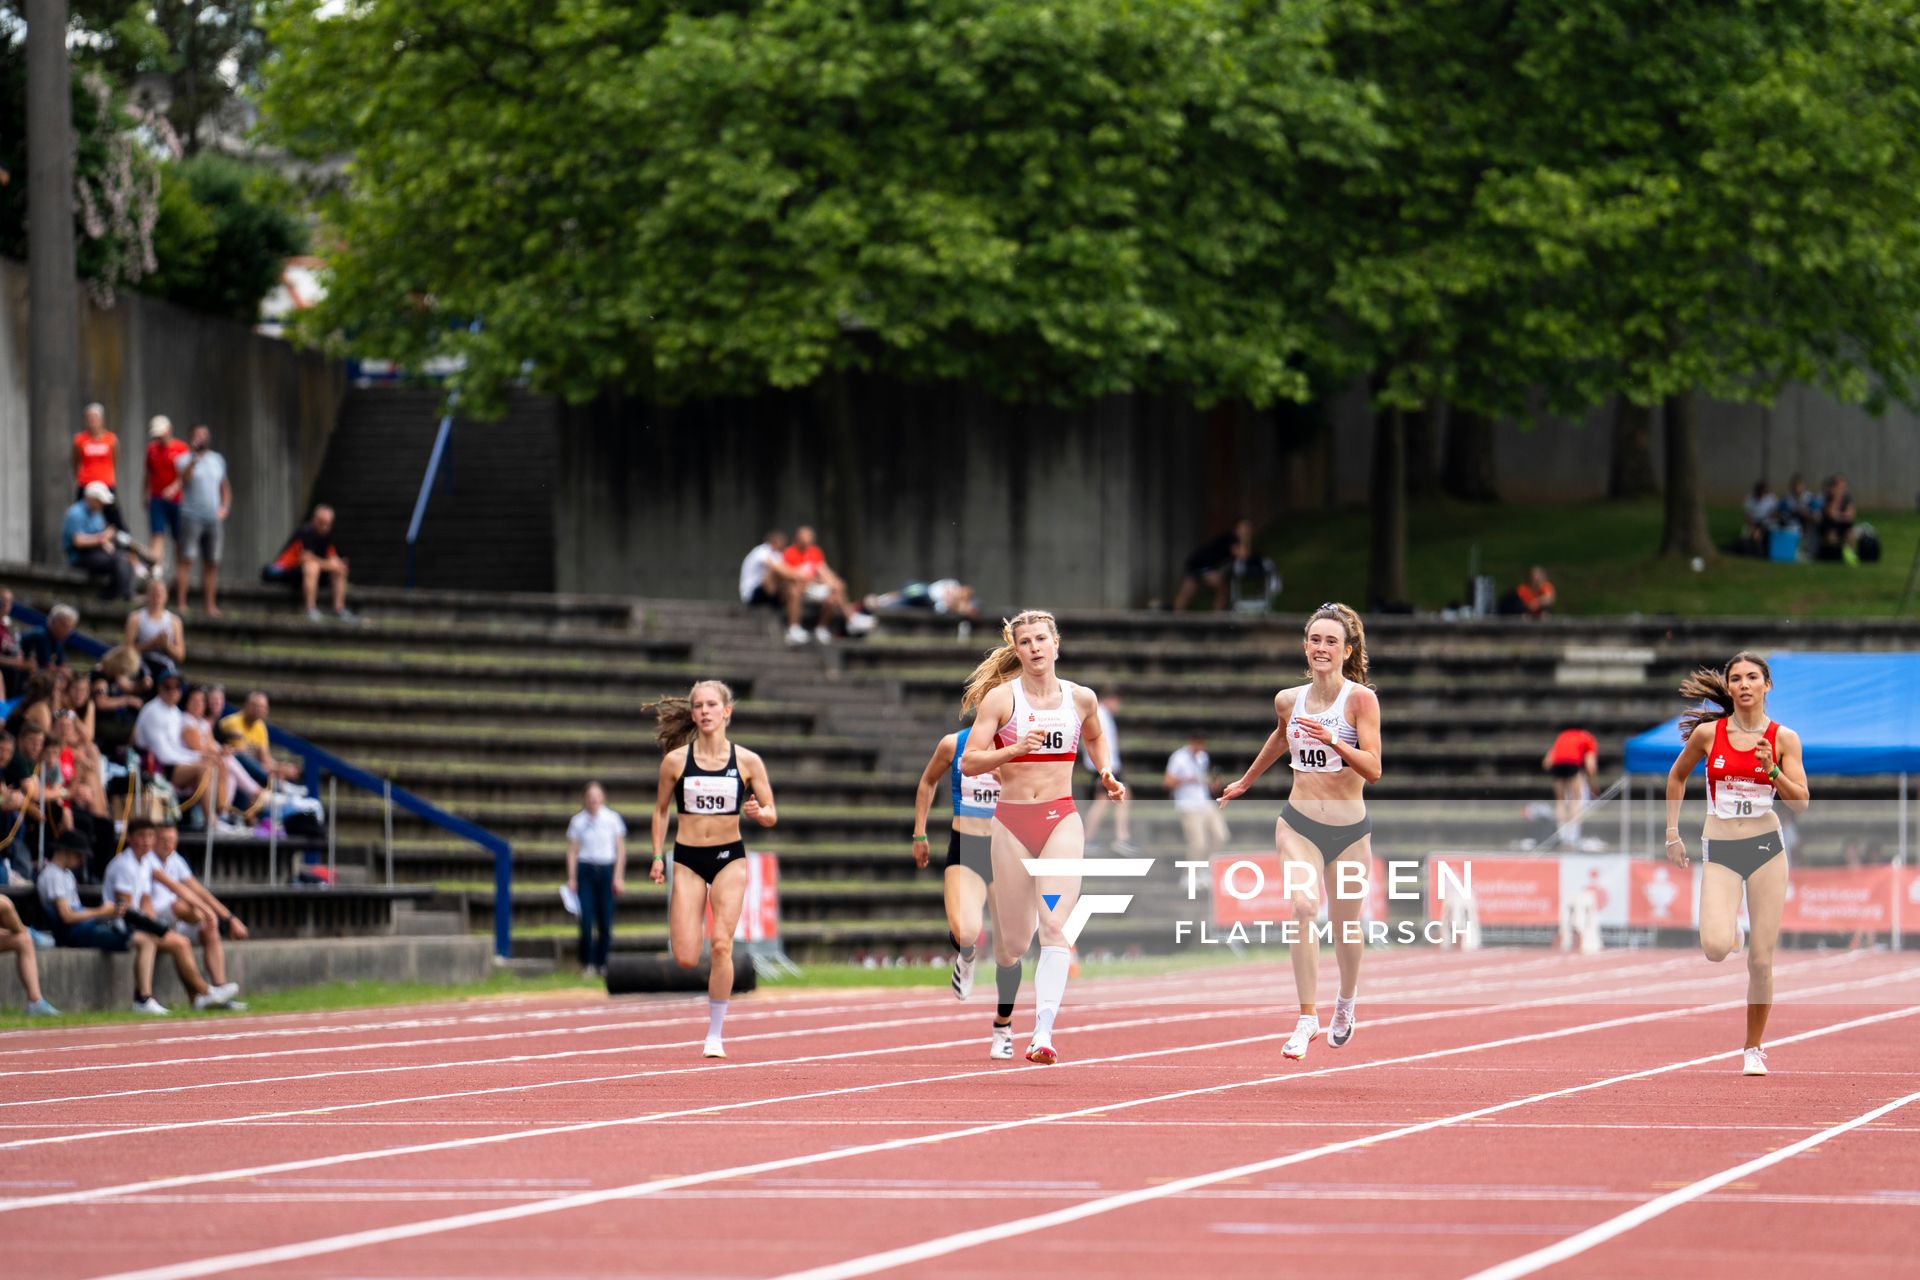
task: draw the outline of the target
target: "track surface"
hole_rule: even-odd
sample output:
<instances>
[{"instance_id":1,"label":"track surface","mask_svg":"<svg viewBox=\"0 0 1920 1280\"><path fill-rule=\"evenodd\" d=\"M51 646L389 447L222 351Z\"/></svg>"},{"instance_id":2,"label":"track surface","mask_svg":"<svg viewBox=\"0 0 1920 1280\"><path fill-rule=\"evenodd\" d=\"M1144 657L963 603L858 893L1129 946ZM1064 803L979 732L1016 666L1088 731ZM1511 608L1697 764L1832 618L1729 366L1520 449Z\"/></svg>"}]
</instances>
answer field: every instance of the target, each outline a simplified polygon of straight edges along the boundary
<instances>
[{"instance_id":1,"label":"track surface","mask_svg":"<svg viewBox=\"0 0 1920 1280\"><path fill-rule=\"evenodd\" d=\"M1318 1041L1303 1064L1278 1056L1294 1012L1284 963L1074 984L1058 1032L1061 1067L986 1060L990 989L965 1006L927 990L759 995L734 1002L724 1065L699 1059L703 1001L563 998L0 1034L0 1220L7 1276L788 1277L1039 1275L1313 1277L1912 1276L1920 1221L1920 964L1884 953L1782 953L1768 1079L1739 1075L1745 971L1693 953L1399 952L1368 956L1357 1036L1341 1051Z\"/></svg>"}]
</instances>

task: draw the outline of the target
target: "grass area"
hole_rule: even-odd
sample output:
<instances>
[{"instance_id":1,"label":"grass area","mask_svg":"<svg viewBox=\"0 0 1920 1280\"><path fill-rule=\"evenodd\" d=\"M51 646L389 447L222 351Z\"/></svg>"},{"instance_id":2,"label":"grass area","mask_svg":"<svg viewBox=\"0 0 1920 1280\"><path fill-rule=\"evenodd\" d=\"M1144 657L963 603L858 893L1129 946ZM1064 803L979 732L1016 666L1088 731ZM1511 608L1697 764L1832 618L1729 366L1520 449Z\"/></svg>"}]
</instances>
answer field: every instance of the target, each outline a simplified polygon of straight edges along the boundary
<instances>
[{"instance_id":1,"label":"grass area","mask_svg":"<svg viewBox=\"0 0 1920 1280\"><path fill-rule=\"evenodd\" d=\"M338 982L243 997L251 1014L289 1014L542 993L577 988L583 984L577 975L564 970L551 975L528 977L497 971L478 983L450 985L415 982ZM38 1029L132 1022L152 1022L151 1018L122 1010L68 1013L57 1019L27 1019L16 1010L0 1011L0 1030ZM176 1007L167 1022L213 1020L237 1015L224 1011L196 1012L186 1003Z\"/></svg>"},{"instance_id":2,"label":"grass area","mask_svg":"<svg viewBox=\"0 0 1920 1280\"><path fill-rule=\"evenodd\" d=\"M1862 510L1862 519L1875 526L1884 548L1881 561L1853 568L1837 563L1778 564L1747 557L1718 554L1697 574L1685 562L1657 556L1663 517L1658 502L1472 505L1443 500L1415 504L1409 515L1408 576L1413 605L1432 610L1464 599L1473 549L1479 547L1480 572L1492 575L1504 593L1536 562L1545 565L1558 590L1560 612L1571 615L1665 613L1685 615L1890 617L1896 613L1920 540L1920 514ZM1364 600L1369 550L1369 513L1359 507L1292 521L1285 538L1266 548L1285 578L1284 607L1293 612L1325 599ZM1738 507L1715 507L1707 513L1715 545L1726 546L1741 528Z\"/></svg>"}]
</instances>

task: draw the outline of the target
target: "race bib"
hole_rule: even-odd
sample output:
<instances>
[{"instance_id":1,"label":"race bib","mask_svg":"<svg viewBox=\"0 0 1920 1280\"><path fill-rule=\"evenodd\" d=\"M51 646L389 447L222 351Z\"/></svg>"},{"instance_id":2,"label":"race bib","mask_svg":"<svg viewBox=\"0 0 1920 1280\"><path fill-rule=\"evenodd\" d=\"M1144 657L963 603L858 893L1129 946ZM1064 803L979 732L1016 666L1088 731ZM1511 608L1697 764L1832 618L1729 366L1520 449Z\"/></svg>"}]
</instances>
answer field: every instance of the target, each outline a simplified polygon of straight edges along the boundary
<instances>
[{"instance_id":1,"label":"race bib","mask_svg":"<svg viewBox=\"0 0 1920 1280\"><path fill-rule=\"evenodd\" d=\"M1776 793L1771 784L1738 779L1725 779L1715 785L1713 815L1725 819L1745 818L1767 814L1772 810Z\"/></svg>"},{"instance_id":2,"label":"race bib","mask_svg":"<svg viewBox=\"0 0 1920 1280\"><path fill-rule=\"evenodd\" d=\"M997 806L1001 791L1001 784L989 774L962 776L962 803L967 806L992 810Z\"/></svg>"},{"instance_id":3,"label":"race bib","mask_svg":"<svg viewBox=\"0 0 1920 1280\"><path fill-rule=\"evenodd\" d=\"M1296 772L1329 773L1341 771L1346 767L1345 762L1330 744L1322 742L1290 726L1288 734L1292 770Z\"/></svg>"},{"instance_id":4,"label":"race bib","mask_svg":"<svg viewBox=\"0 0 1920 1280\"><path fill-rule=\"evenodd\" d=\"M694 814L729 815L738 812L740 779L731 776L687 776L683 780L686 811Z\"/></svg>"}]
</instances>

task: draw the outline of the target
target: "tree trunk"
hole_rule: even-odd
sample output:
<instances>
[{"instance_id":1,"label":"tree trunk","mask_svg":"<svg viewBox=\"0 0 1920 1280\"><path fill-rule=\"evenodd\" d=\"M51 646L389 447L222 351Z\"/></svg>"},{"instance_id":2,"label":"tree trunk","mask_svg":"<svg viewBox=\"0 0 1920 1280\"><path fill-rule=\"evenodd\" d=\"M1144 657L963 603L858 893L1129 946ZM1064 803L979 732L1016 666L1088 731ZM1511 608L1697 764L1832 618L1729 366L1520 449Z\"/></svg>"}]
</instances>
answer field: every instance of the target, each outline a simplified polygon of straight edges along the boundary
<instances>
[{"instance_id":1,"label":"tree trunk","mask_svg":"<svg viewBox=\"0 0 1920 1280\"><path fill-rule=\"evenodd\" d=\"M1375 431L1371 484L1371 553L1368 596L1369 608L1405 604L1408 598L1406 558L1407 539L1406 462L1405 413L1397 408L1379 407L1375 409Z\"/></svg>"},{"instance_id":2,"label":"tree trunk","mask_svg":"<svg viewBox=\"0 0 1920 1280\"><path fill-rule=\"evenodd\" d=\"M1436 402L1421 411L1407 414L1403 417L1406 458L1406 493L1410 499L1430 498L1440 493L1439 472L1436 459L1446 411L1442 403Z\"/></svg>"},{"instance_id":3,"label":"tree trunk","mask_svg":"<svg viewBox=\"0 0 1920 1280\"><path fill-rule=\"evenodd\" d=\"M62 513L72 501L69 442L78 425L79 320L74 241L70 69L66 44L68 9L67 0L28 0L28 136L30 420L31 554L39 562L59 559L58 529Z\"/></svg>"},{"instance_id":4,"label":"tree trunk","mask_svg":"<svg viewBox=\"0 0 1920 1280\"><path fill-rule=\"evenodd\" d=\"M1701 476L1689 396L1682 394L1667 397L1663 403L1666 472L1664 529L1661 549L1664 556L1708 556L1713 552L1707 529L1701 485Z\"/></svg>"},{"instance_id":5,"label":"tree trunk","mask_svg":"<svg viewBox=\"0 0 1920 1280\"><path fill-rule=\"evenodd\" d=\"M869 590L864 549L864 488L862 482L862 455L856 435L848 376L840 370L824 373L815 384L825 461L823 492L823 542L828 536L828 562L847 584L850 596L856 601Z\"/></svg>"},{"instance_id":6,"label":"tree trunk","mask_svg":"<svg viewBox=\"0 0 1920 1280\"><path fill-rule=\"evenodd\" d=\"M1610 500L1632 500L1653 496L1659 489L1652 462L1652 406L1639 405L1623 395L1616 398L1612 428L1610 468L1607 495Z\"/></svg>"},{"instance_id":7,"label":"tree trunk","mask_svg":"<svg viewBox=\"0 0 1920 1280\"><path fill-rule=\"evenodd\" d=\"M1495 502L1499 499L1496 477L1493 422L1483 415L1453 405L1450 411L1446 441L1443 482L1445 493L1460 500L1476 502Z\"/></svg>"}]
</instances>

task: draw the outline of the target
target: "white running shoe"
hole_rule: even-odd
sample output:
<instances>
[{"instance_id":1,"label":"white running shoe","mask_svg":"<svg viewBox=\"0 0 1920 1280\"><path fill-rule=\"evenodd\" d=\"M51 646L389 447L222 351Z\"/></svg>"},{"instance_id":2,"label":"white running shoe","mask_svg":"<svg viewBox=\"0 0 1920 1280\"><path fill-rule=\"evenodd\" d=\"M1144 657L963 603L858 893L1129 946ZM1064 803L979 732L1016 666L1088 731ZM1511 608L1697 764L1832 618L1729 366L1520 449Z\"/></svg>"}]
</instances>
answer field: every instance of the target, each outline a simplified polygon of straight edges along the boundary
<instances>
[{"instance_id":1,"label":"white running shoe","mask_svg":"<svg viewBox=\"0 0 1920 1280\"><path fill-rule=\"evenodd\" d=\"M706 1038L703 1050L703 1057L711 1059L725 1059L727 1055L724 1049L722 1039L716 1036Z\"/></svg>"},{"instance_id":2,"label":"white running shoe","mask_svg":"<svg viewBox=\"0 0 1920 1280\"><path fill-rule=\"evenodd\" d=\"M1053 1065L1057 1063L1058 1057L1049 1037L1043 1037L1037 1033L1030 1042L1025 1057L1031 1063L1042 1065Z\"/></svg>"},{"instance_id":3,"label":"white running shoe","mask_svg":"<svg viewBox=\"0 0 1920 1280\"><path fill-rule=\"evenodd\" d=\"M152 1016L169 1016L170 1010L149 995L145 1000L135 1000L131 1006L134 1012Z\"/></svg>"},{"instance_id":4,"label":"white running shoe","mask_svg":"<svg viewBox=\"0 0 1920 1280\"><path fill-rule=\"evenodd\" d=\"M992 1032L992 1041L989 1056L991 1060L1011 1060L1014 1055L1014 1039L1011 1025L1002 1026L995 1025Z\"/></svg>"},{"instance_id":5,"label":"white running shoe","mask_svg":"<svg viewBox=\"0 0 1920 1280\"><path fill-rule=\"evenodd\" d=\"M1337 1003L1327 1034L1329 1046L1336 1048L1343 1047L1350 1040L1356 1025L1352 1002Z\"/></svg>"},{"instance_id":6,"label":"white running shoe","mask_svg":"<svg viewBox=\"0 0 1920 1280\"><path fill-rule=\"evenodd\" d=\"M1767 1076L1769 1072L1766 1062L1766 1054L1763 1048L1754 1047L1744 1049L1743 1060L1743 1076Z\"/></svg>"},{"instance_id":7,"label":"white running shoe","mask_svg":"<svg viewBox=\"0 0 1920 1280\"><path fill-rule=\"evenodd\" d=\"M833 633L825 626L817 626L812 633L816 642L822 645L830 645L833 641Z\"/></svg>"},{"instance_id":8,"label":"white running shoe","mask_svg":"<svg viewBox=\"0 0 1920 1280\"><path fill-rule=\"evenodd\" d=\"M1312 1040L1319 1035L1321 1029L1317 1016L1303 1015L1298 1020L1294 1031L1282 1048L1283 1057L1294 1060L1303 1060Z\"/></svg>"},{"instance_id":9,"label":"white running shoe","mask_svg":"<svg viewBox=\"0 0 1920 1280\"><path fill-rule=\"evenodd\" d=\"M202 1011L224 1007L226 1002L220 998L215 990L210 989L208 992L192 997L192 1007L197 1011Z\"/></svg>"},{"instance_id":10,"label":"white running shoe","mask_svg":"<svg viewBox=\"0 0 1920 1280\"><path fill-rule=\"evenodd\" d=\"M210 988L211 992L221 1003L230 1004L239 993L240 989L238 983L229 982L214 985Z\"/></svg>"},{"instance_id":11,"label":"white running shoe","mask_svg":"<svg viewBox=\"0 0 1920 1280\"><path fill-rule=\"evenodd\" d=\"M786 634L786 643L791 646L805 645L809 640L809 633L800 626L795 625L788 628Z\"/></svg>"},{"instance_id":12,"label":"white running shoe","mask_svg":"<svg viewBox=\"0 0 1920 1280\"><path fill-rule=\"evenodd\" d=\"M969 958L956 953L952 968L951 986L956 999L963 1001L969 998L974 984L977 956Z\"/></svg>"}]
</instances>

